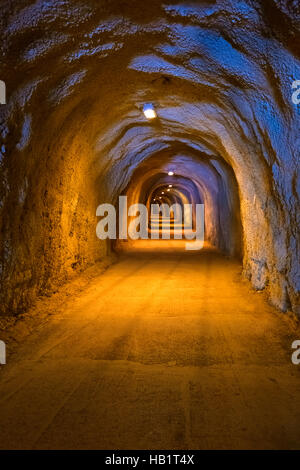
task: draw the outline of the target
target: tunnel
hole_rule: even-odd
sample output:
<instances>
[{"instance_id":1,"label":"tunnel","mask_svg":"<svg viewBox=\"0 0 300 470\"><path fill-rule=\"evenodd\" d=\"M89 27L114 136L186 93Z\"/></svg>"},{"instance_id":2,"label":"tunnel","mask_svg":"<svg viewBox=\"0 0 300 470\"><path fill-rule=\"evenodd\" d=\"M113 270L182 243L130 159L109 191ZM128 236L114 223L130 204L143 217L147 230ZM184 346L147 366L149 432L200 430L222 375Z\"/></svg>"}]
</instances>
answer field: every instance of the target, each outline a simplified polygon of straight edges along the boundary
<instances>
[{"instance_id":1,"label":"tunnel","mask_svg":"<svg viewBox=\"0 0 300 470\"><path fill-rule=\"evenodd\" d=\"M1 237L0 242L1 284L0 340L6 343L7 359L0 367L0 410L8 430L0 432L0 448L214 448L299 448L299 369L290 361L292 341L299 339L299 133L300 41L300 9L298 1L259 0L182 2L178 0L142 2L135 0L6 0L1 7L1 80L6 98L0 106ZM120 230L120 203L126 199L126 208L143 205L148 213L143 237L128 237L127 228L132 226L133 214L126 213L126 234ZM113 238L96 236L101 204L115 207L117 232ZM197 233L197 207L203 208L203 244L196 250L188 236ZM76 386L81 391L86 408L80 409ZM183 230L184 207L191 207ZM92 426L94 421L105 425L101 432ZM34 396L37 409L27 405ZM106 392L101 389L102 380L108 384ZM167 217L163 209L173 207ZM113 416L119 424L114 429Z\"/></svg>"},{"instance_id":2,"label":"tunnel","mask_svg":"<svg viewBox=\"0 0 300 470\"><path fill-rule=\"evenodd\" d=\"M205 233L205 241L226 254L242 258L242 227L240 217L240 209L238 189L234 173L228 164L219 158L210 158L205 154L188 155L186 148L177 149L174 142L170 149L150 155L135 171L124 192L128 199L128 205L137 204L141 202L148 208L149 216L151 212L151 205L159 205L166 204L170 208L174 204L179 204L184 212L184 205L190 204L194 209L198 203L204 205ZM195 227L195 213L192 217ZM181 212L181 223L184 218ZM117 249L120 244L115 244ZM151 231L149 236L151 240Z\"/></svg>"}]
</instances>

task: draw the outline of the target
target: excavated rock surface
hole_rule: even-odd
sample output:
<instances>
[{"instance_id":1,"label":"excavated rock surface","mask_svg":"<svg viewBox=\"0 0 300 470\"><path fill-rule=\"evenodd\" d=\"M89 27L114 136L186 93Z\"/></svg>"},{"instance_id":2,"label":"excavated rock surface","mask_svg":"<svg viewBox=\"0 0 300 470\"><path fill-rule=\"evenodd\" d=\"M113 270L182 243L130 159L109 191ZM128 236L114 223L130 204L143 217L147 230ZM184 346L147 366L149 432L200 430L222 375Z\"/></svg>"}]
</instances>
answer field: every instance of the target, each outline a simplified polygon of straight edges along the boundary
<instances>
[{"instance_id":1,"label":"excavated rock surface","mask_svg":"<svg viewBox=\"0 0 300 470\"><path fill-rule=\"evenodd\" d=\"M233 227L241 224L244 272L256 289L266 289L272 303L282 310L296 310L300 283L297 275L299 255L298 219L299 182L297 171L299 156L299 107L292 103L292 81L300 79L299 2L287 0L182 2L140 1L53 0L48 1L6 0L1 4L1 80L6 81L8 102L0 107L1 157L1 303L5 313L24 311L40 293L50 292L73 274L109 254L110 245L96 238L96 207L103 202L113 202L128 186L133 176L143 162L158 155L167 163L171 155L189 159L183 178L198 160L202 164L194 180L208 173L213 177L204 192L214 187L229 200L227 207ZM240 251L238 240L222 241L212 231L209 238L231 254ZM145 102L155 103L159 121L153 125L144 118L142 108ZM216 214L218 196L212 196L210 214Z\"/></svg>"}]
</instances>

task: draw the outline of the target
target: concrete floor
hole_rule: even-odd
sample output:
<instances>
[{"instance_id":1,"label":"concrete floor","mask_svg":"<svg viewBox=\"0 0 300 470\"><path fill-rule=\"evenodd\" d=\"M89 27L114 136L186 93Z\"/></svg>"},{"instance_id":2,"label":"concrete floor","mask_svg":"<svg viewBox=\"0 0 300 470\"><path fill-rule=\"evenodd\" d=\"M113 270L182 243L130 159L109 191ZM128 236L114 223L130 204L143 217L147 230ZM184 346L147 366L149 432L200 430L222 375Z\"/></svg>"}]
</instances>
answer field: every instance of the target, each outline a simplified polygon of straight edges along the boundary
<instances>
[{"instance_id":1,"label":"concrete floor","mask_svg":"<svg viewBox=\"0 0 300 470\"><path fill-rule=\"evenodd\" d=\"M119 262L97 277L80 293L71 297L62 310L55 312L19 345L0 372L0 448L57 449L73 448L120 449L149 449L300 448L300 367L291 364L291 342L300 338L299 328L285 315L277 312L265 303L263 294L252 291L248 282L241 280L239 263L208 250L197 252L173 251L145 251L141 244L139 249L122 254Z\"/></svg>"}]
</instances>

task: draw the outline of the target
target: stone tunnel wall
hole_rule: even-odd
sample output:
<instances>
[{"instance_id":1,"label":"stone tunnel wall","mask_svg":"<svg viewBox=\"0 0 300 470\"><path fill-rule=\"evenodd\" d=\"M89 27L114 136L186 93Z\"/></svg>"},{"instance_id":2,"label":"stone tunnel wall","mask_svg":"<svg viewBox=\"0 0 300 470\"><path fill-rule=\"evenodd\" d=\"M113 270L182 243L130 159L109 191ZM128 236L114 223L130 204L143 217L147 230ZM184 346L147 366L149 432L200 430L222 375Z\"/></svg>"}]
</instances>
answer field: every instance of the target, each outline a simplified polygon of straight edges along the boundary
<instances>
[{"instance_id":1,"label":"stone tunnel wall","mask_svg":"<svg viewBox=\"0 0 300 470\"><path fill-rule=\"evenodd\" d=\"M299 107L292 103L292 81L300 79L299 44L299 2L286 0L198 2L192 5L177 1L162 2L74 0L31 1L27 0L7 0L1 4L1 78L7 85L7 105L0 105L1 195L1 302L4 314L24 311L39 293L50 292L72 274L105 256L108 246L96 238L96 208L99 203L114 201L129 183L134 172L143 161L158 152L178 152L185 148L208 155L231 166L238 184L243 232L244 272L256 289L267 289L271 302L282 310L292 309L296 312L299 290L299 205ZM155 103L158 114L157 124L149 124L142 114L143 102Z\"/></svg>"}]
</instances>

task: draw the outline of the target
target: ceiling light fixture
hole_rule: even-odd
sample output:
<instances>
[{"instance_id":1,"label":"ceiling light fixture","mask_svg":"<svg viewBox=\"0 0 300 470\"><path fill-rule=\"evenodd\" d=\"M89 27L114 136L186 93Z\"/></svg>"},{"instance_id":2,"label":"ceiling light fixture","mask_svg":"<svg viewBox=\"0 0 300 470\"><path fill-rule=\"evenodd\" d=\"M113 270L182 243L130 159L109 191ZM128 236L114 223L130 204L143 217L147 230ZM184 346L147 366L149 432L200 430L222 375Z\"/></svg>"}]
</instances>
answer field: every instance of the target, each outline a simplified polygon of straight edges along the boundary
<instances>
[{"instance_id":1,"label":"ceiling light fixture","mask_svg":"<svg viewBox=\"0 0 300 470\"><path fill-rule=\"evenodd\" d=\"M150 120L153 119L157 117L157 114L154 108L153 104L149 103L146 103L143 108L143 112L146 118Z\"/></svg>"},{"instance_id":2,"label":"ceiling light fixture","mask_svg":"<svg viewBox=\"0 0 300 470\"><path fill-rule=\"evenodd\" d=\"M168 174L169 176L173 176L174 174L174 172L173 171L169 171Z\"/></svg>"}]
</instances>

